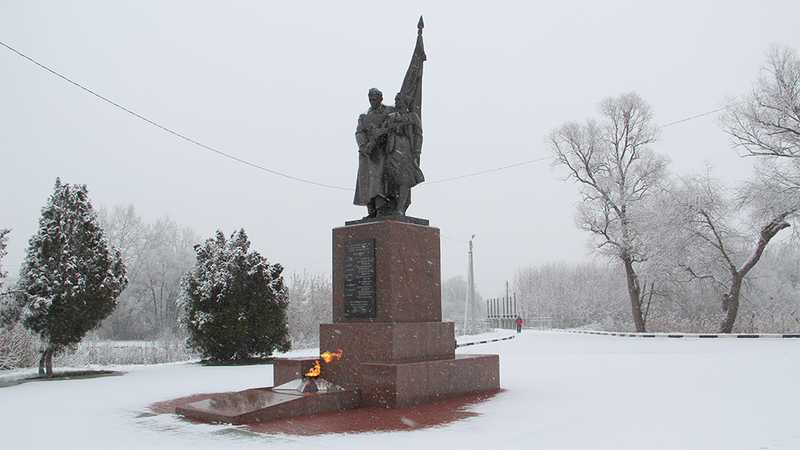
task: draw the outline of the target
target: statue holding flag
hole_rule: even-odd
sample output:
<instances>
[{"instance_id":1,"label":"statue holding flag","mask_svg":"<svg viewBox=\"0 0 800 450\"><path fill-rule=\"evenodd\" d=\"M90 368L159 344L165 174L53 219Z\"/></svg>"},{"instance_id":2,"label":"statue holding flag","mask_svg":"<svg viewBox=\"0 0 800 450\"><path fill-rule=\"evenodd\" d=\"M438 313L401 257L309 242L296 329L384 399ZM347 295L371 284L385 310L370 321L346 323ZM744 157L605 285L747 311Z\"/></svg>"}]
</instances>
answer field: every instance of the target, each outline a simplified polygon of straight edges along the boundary
<instances>
[{"instance_id":1,"label":"statue holding flag","mask_svg":"<svg viewBox=\"0 0 800 450\"><path fill-rule=\"evenodd\" d=\"M356 133L356 138L359 148L359 165L354 204L367 206L369 218L381 216L404 215L411 202L410 189L425 179L419 166L422 142L421 108L423 63L426 59L422 38L423 20L420 16L416 46L401 88L395 99L395 107L382 105L382 93L374 87L369 91L370 109L359 117Z\"/></svg>"}]
</instances>

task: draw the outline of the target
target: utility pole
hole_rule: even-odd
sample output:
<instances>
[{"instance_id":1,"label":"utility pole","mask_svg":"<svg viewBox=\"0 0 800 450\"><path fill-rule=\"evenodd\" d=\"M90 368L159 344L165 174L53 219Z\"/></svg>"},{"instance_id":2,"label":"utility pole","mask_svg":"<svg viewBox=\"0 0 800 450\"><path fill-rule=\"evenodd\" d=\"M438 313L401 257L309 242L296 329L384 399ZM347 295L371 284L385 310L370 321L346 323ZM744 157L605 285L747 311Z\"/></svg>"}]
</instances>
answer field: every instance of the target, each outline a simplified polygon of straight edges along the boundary
<instances>
[{"instance_id":1,"label":"utility pole","mask_svg":"<svg viewBox=\"0 0 800 450\"><path fill-rule=\"evenodd\" d=\"M473 257L473 240L475 236L474 233L469 242L468 276L468 290L466 302L465 321L464 329L466 334L475 334L477 330L476 321L475 293L474 280Z\"/></svg>"}]
</instances>

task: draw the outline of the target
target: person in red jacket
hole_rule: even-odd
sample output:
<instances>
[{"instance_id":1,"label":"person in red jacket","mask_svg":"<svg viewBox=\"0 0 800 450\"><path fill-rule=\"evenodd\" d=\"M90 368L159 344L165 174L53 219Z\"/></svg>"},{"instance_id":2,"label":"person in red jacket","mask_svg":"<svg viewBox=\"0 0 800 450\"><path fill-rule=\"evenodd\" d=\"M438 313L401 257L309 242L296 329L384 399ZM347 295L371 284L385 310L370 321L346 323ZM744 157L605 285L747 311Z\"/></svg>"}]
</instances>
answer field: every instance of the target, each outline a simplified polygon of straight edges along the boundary
<instances>
[{"instance_id":1,"label":"person in red jacket","mask_svg":"<svg viewBox=\"0 0 800 450\"><path fill-rule=\"evenodd\" d=\"M521 333L522 326L523 320L520 316L518 316L515 322L517 330L517 333Z\"/></svg>"}]
</instances>

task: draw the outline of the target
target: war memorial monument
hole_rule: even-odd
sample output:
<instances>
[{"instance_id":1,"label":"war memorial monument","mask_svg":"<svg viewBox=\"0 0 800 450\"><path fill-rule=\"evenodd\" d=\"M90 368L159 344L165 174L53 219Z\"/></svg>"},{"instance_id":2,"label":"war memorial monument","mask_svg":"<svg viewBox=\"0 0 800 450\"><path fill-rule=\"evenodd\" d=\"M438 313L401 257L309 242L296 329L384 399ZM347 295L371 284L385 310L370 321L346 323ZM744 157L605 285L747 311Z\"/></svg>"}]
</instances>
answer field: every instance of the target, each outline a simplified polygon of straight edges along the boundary
<instances>
[{"instance_id":1,"label":"war memorial monument","mask_svg":"<svg viewBox=\"0 0 800 450\"><path fill-rule=\"evenodd\" d=\"M369 109L358 118L356 133L359 160L354 203L367 207L367 216L333 229L333 272L332 323L320 324L320 358L274 358L274 386L221 395L177 408L177 413L195 420L239 424L261 422L304 414L369 407L398 409L465 396L496 391L499 387L499 357L495 355L455 355L454 323L442 321L441 300L440 233L428 220L406 216L411 200L411 188L425 180L420 165L422 145L422 86L423 64L426 59L422 37L423 23L420 17L415 50L394 106L383 105L383 93L374 87L368 91Z\"/></svg>"}]
</instances>

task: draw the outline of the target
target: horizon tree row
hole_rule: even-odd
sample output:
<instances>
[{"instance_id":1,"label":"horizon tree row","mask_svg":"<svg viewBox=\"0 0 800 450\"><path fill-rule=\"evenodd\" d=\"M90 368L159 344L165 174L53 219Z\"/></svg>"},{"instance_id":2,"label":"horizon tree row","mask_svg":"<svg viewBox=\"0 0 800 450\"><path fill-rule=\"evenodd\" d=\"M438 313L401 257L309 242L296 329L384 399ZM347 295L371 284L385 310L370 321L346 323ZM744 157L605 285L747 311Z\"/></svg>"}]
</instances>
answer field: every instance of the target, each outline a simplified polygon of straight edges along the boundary
<instances>
[{"instance_id":1,"label":"horizon tree row","mask_svg":"<svg viewBox=\"0 0 800 450\"><path fill-rule=\"evenodd\" d=\"M583 123L567 122L552 131L546 139L554 157L554 166L562 167L577 186L583 198L576 211L576 226L589 232L596 253L619 263L623 269L634 328L638 332L646 331L647 312L653 300L663 299L675 284L699 281L712 286L724 313L718 331L730 334L736 321L743 284L748 274L759 261L771 240L800 217L800 62L794 49L774 45L767 53L767 61L752 93L738 99L726 99L726 112L720 119L723 131L729 134L735 147L758 159L754 178L730 190L707 169L693 174L675 177L668 173L668 158L654 152L650 146L658 140L660 130L652 122L652 108L634 92L604 99L598 106L600 117ZM796 230L789 238L797 239Z\"/></svg>"}]
</instances>

